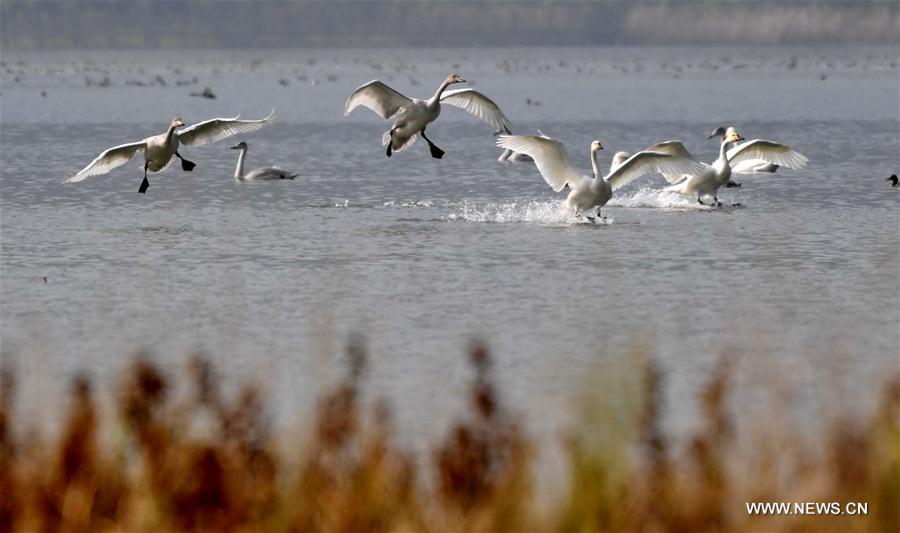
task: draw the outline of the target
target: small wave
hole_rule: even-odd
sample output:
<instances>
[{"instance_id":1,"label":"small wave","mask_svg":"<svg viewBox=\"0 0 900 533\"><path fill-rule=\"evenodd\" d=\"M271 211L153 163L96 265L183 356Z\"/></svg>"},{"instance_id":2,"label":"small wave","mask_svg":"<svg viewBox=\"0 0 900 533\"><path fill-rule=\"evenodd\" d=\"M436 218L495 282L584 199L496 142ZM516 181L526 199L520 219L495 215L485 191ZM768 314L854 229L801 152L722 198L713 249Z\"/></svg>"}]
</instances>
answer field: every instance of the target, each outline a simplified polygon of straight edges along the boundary
<instances>
[{"instance_id":1,"label":"small wave","mask_svg":"<svg viewBox=\"0 0 900 533\"><path fill-rule=\"evenodd\" d=\"M564 207L560 200L536 201L531 201L517 201L505 203L495 203L479 204L471 202L464 202L458 205L459 211L448 215L447 219L472 222L493 223L530 223L552 225L591 224L585 217L576 217ZM595 219L595 224L607 224L613 221L609 216L602 219Z\"/></svg>"},{"instance_id":2,"label":"small wave","mask_svg":"<svg viewBox=\"0 0 900 533\"><path fill-rule=\"evenodd\" d=\"M382 204L383 207L434 207L436 203L432 200L419 200L417 201L387 201Z\"/></svg>"}]
</instances>

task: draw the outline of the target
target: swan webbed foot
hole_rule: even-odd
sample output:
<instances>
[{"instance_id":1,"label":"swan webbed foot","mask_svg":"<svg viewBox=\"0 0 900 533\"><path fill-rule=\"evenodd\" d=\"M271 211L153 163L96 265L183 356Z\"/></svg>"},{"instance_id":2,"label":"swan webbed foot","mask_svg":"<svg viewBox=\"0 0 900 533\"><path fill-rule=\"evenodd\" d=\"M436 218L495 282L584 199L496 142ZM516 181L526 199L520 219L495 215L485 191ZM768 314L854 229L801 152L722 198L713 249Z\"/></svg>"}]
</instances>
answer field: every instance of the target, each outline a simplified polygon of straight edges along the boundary
<instances>
[{"instance_id":1,"label":"swan webbed foot","mask_svg":"<svg viewBox=\"0 0 900 533\"><path fill-rule=\"evenodd\" d=\"M742 183L734 182L735 181L730 181L726 184L726 188L732 188L741 187L742 185Z\"/></svg>"},{"instance_id":2,"label":"swan webbed foot","mask_svg":"<svg viewBox=\"0 0 900 533\"><path fill-rule=\"evenodd\" d=\"M195 163L185 159L177 152L175 154L181 161L181 166L184 171L191 171L196 167Z\"/></svg>"},{"instance_id":3,"label":"swan webbed foot","mask_svg":"<svg viewBox=\"0 0 900 533\"><path fill-rule=\"evenodd\" d=\"M145 194L150 185L148 180L146 176L145 175L139 187L138 192L142 194Z\"/></svg>"},{"instance_id":4,"label":"swan webbed foot","mask_svg":"<svg viewBox=\"0 0 900 533\"><path fill-rule=\"evenodd\" d=\"M423 128L421 132L422 137L427 143L429 147L431 154L433 158L442 159L445 154L445 152L435 145L428 138L425 134L425 128Z\"/></svg>"},{"instance_id":5,"label":"swan webbed foot","mask_svg":"<svg viewBox=\"0 0 900 533\"><path fill-rule=\"evenodd\" d=\"M739 203L733 203L732 202L731 207L741 207L742 205L742 204L738 202Z\"/></svg>"},{"instance_id":6,"label":"swan webbed foot","mask_svg":"<svg viewBox=\"0 0 900 533\"><path fill-rule=\"evenodd\" d=\"M445 154L445 152L441 149L430 142L428 142L429 147L432 158L442 159Z\"/></svg>"}]
</instances>

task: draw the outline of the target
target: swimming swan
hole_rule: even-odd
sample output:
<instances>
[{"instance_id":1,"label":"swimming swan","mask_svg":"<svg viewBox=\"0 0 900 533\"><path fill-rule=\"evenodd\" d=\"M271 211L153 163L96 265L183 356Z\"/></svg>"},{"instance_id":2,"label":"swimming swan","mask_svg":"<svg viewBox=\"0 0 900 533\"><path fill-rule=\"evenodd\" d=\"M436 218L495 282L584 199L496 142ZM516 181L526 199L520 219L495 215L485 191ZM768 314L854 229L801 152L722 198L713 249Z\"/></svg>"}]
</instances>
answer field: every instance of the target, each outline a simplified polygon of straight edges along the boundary
<instances>
[{"instance_id":1,"label":"swimming swan","mask_svg":"<svg viewBox=\"0 0 900 533\"><path fill-rule=\"evenodd\" d=\"M704 169L698 162L669 154L645 151L630 156L605 176L601 176L597 161L597 152L603 148L599 140L594 140L589 148L593 172L592 178L582 175L580 171L572 165L562 144L557 140L542 134L537 136L501 135L497 141L497 145L531 157L542 176L555 192L561 192L567 184L571 190L565 202L566 208L571 210L576 216L596 206L600 216L600 209L610 200L613 192L639 177L653 172L666 173L697 173Z\"/></svg>"},{"instance_id":2,"label":"swimming swan","mask_svg":"<svg viewBox=\"0 0 900 533\"><path fill-rule=\"evenodd\" d=\"M254 169L246 174L243 173L244 162L248 147L247 142L241 141L230 149L240 150L240 152L234 175L234 179L239 181L262 180L294 179L298 174L289 174L285 171L276 167L266 167Z\"/></svg>"},{"instance_id":3,"label":"swimming swan","mask_svg":"<svg viewBox=\"0 0 900 533\"><path fill-rule=\"evenodd\" d=\"M387 145L386 154L389 158L393 151L400 151L412 145L420 132L428 144L432 157L441 159L445 152L433 144L425 135L425 129L427 125L437 119L441 111L441 104L445 103L461 108L483 120L500 132L510 129L510 123L496 103L484 95L470 88L446 91L448 85L466 82L456 74L452 74L440 85L434 95L426 100L412 99L400 93L378 80L374 80L357 88L348 99L345 105L345 117L359 105L369 108L385 119L394 119L393 127L383 135L382 142Z\"/></svg>"},{"instance_id":4,"label":"swimming swan","mask_svg":"<svg viewBox=\"0 0 900 533\"><path fill-rule=\"evenodd\" d=\"M183 158L178 151L179 145L196 146L212 143L236 134L253 132L268 124L274 114L274 110L267 117L257 120L239 120L239 115L232 118L216 118L197 123L177 132L174 130L184 125L182 119L176 116L165 133L147 138L141 141L124 144L107 149L75 175L67 179L66 183L80 182L90 176L104 174L126 163L138 152L143 152L144 160L144 175L138 193L145 193L149 186L147 172L159 172L168 167L174 156L180 159L183 171L192 171L196 164Z\"/></svg>"},{"instance_id":5,"label":"swimming swan","mask_svg":"<svg viewBox=\"0 0 900 533\"><path fill-rule=\"evenodd\" d=\"M696 195L699 204L706 205L702 200L702 196L713 196L715 206L721 205L717 198L717 190L729 182L732 172L732 166L748 160L760 160L792 169L803 169L809 159L785 145L766 140L757 139L738 144L729 149L730 143L737 143L744 140L733 127L728 127L721 142L719 157L711 164L703 164L703 172L679 174L663 173L667 180L675 185L667 189L681 194L691 196ZM647 148L650 150L667 153L685 158L694 159L680 141L669 141Z\"/></svg>"}]
</instances>

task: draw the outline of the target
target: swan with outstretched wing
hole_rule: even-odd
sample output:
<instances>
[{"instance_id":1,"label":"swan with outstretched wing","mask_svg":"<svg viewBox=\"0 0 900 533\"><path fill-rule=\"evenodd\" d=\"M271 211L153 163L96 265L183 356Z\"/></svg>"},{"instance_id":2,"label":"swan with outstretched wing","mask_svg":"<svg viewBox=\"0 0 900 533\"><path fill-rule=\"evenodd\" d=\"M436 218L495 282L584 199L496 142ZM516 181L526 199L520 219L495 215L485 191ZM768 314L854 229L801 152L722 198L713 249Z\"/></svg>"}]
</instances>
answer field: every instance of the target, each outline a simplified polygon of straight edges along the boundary
<instances>
[{"instance_id":1,"label":"swan with outstretched wing","mask_svg":"<svg viewBox=\"0 0 900 533\"><path fill-rule=\"evenodd\" d=\"M386 120L393 120L392 129L382 135L382 141L386 147L386 156L391 157L392 153L405 149L412 145L420 134L428 144L432 157L440 159L444 156L445 152L434 144L425 134L426 127L440 116L442 102L458 107L481 119L499 131L510 129L509 121L495 102L483 94L470 88L447 91L448 85L466 82L458 74L452 74L445 79L431 98L423 99L409 98L378 80L374 80L359 87L350 96L345 105L345 116L360 106L367 107Z\"/></svg>"},{"instance_id":2,"label":"swan with outstretched wing","mask_svg":"<svg viewBox=\"0 0 900 533\"><path fill-rule=\"evenodd\" d=\"M171 122L165 133L146 138L141 141L120 145L106 150L80 171L66 180L66 184L80 182L91 176L107 173L129 161L137 152L142 152L144 157L144 176L137 192L144 194L149 187L147 172L159 173L171 164L173 156L181 160L181 166L184 171L192 171L197 165L183 158L179 152L179 145L196 146L212 143L236 134L253 132L268 124L274 116L274 110L267 117L257 120L240 120L239 115L232 118L215 118L192 125L180 131L175 131L184 125L183 119L176 116Z\"/></svg>"},{"instance_id":3,"label":"swan with outstretched wing","mask_svg":"<svg viewBox=\"0 0 900 533\"><path fill-rule=\"evenodd\" d=\"M613 192L642 176L653 173L691 173L700 172L704 169L700 163L682 157L658 152L642 151L628 157L615 166L606 176L601 175L597 160L597 153L604 148L599 140L594 140L589 147L593 173L592 177L586 176L572 164L561 142L542 134L537 136L501 135L497 141L498 146L527 155L532 158L541 175L555 192L560 192L567 186L571 189L565 201L565 207L578 216L595 207L599 217L601 208L611 199Z\"/></svg>"}]
</instances>

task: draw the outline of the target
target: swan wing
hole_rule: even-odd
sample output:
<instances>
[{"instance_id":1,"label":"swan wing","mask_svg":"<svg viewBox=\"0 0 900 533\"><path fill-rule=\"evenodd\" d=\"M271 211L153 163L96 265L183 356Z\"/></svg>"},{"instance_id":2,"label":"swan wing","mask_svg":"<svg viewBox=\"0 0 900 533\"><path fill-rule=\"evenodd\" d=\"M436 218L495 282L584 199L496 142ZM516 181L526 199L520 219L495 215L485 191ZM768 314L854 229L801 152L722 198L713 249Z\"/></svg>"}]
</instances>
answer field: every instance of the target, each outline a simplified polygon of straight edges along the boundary
<instances>
[{"instance_id":1,"label":"swan wing","mask_svg":"<svg viewBox=\"0 0 900 533\"><path fill-rule=\"evenodd\" d=\"M704 167L701 163L678 156L665 153L648 151L642 151L633 155L619 165L605 178L613 190L619 189L634 180L644 175L652 173L679 175L690 174L692 175L702 173Z\"/></svg>"},{"instance_id":2,"label":"swan wing","mask_svg":"<svg viewBox=\"0 0 900 533\"><path fill-rule=\"evenodd\" d=\"M663 153L690 160L696 160L694 156L686 149L681 141L677 140L672 140L658 143L643 150L652 152ZM677 183L685 177L682 173L663 173L664 178L670 183Z\"/></svg>"},{"instance_id":3,"label":"swan wing","mask_svg":"<svg viewBox=\"0 0 900 533\"><path fill-rule=\"evenodd\" d=\"M778 165L759 159L745 159L730 167L733 174L773 173L777 171Z\"/></svg>"},{"instance_id":4,"label":"swan wing","mask_svg":"<svg viewBox=\"0 0 900 533\"><path fill-rule=\"evenodd\" d=\"M344 117L346 116L358 106L362 105L372 110L384 119L389 119L398 112L400 108L410 104L412 100L378 80L374 80L357 88L350 96L345 105Z\"/></svg>"},{"instance_id":5,"label":"swan wing","mask_svg":"<svg viewBox=\"0 0 900 533\"><path fill-rule=\"evenodd\" d=\"M585 179L578 170L571 163L563 146L558 140L543 136L500 135L497 140L498 146L526 155L532 158L542 176L555 192L559 192L568 184L573 187Z\"/></svg>"},{"instance_id":6,"label":"swan wing","mask_svg":"<svg viewBox=\"0 0 900 533\"><path fill-rule=\"evenodd\" d=\"M652 152L663 153L679 157L690 160L696 160L696 158L686 149L681 141L677 140L672 140L658 143L643 150Z\"/></svg>"},{"instance_id":7,"label":"swan wing","mask_svg":"<svg viewBox=\"0 0 900 533\"><path fill-rule=\"evenodd\" d=\"M124 164L132 158L134 154L145 149L146 145L146 141L141 141L121 145L110 148L104 151L85 167L77 173L66 180L66 183L80 182L90 176L104 174Z\"/></svg>"},{"instance_id":8,"label":"swan wing","mask_svg":"<svg viewBox=\"0 0 900 533\"><path fill-rule=\"evenodd\" d=\"M237 134L254 132L269 124L274 115L274 109L267 117L257 120L240 120L239 115L232 118L215 118L192 125L176 133L179 143L190 146L195 146L209 144Z\"/></svg>"},{"instance_id":9,"label":"swan wing","mask_svg":"<svg viewBox=\"0 0 900 533\"><path fill-rule=\"evenodd\" d=\"M441 98L441 102L460 108L479 118L493 127L498 132L509 133L511 129L511 124L509 120L495 102L481 93L470 88L446 91Z\"/></svg>"},{"instance_id":10,"label":"swan wing","mask_svg":"<svg viewBox=\"0 0 900 533\"><path fill-rule=\"evenodd\" d=\"M740 144L730 149L726 154L730 165L735 165L743 161L757 159L795 170L804 168L808 162L808 158L785 145L771 141L759 139L755 139Z\"/></svg>"}]
</instances>

